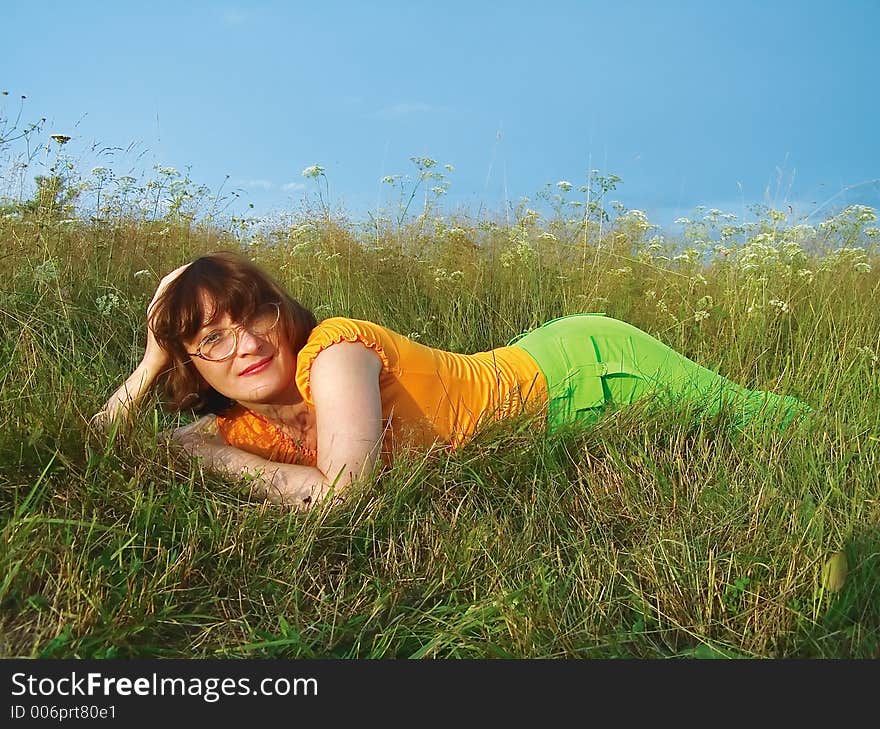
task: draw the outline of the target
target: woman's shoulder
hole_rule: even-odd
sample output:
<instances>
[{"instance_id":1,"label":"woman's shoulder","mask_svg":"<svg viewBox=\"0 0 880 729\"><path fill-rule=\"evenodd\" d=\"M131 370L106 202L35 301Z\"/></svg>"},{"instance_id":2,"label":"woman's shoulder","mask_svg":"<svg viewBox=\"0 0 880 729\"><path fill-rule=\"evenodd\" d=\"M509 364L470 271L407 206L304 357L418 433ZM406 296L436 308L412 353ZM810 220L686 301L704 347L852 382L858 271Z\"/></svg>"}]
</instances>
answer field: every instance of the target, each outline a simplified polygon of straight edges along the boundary
<instances>
[{"instance_id":1,"label":"woman's shoulder","mask_svg":"<svg viewBox=\"0 0 880 729\"><path fill-rule=\"evenodd\" d=\"M341 342L359 342L376 353L382 364L383 371L392 372L397 370L395 337L399 336L392 331L372 322L344 317L330 317L318 323L311 332L304 346L297 355L296 382L302 396L308 402L312 401L310 384L311 370L315 359L324 349Z\"/></svg>"},{"instance_id":2,"label":"woman's shoulder","mask_svg":"<svg viewBox=\"0 0 880 729\"><path fill-rule=\"evenodd\" d=\"M336 316L324 319L315 326L307 339L303 349L318 347L318 351L331 344L343 341L361 341L367 345L374 344L380 347L389 340L399 336L391 330L373 322L345 317Z\"/></svg>"}]
</instances>

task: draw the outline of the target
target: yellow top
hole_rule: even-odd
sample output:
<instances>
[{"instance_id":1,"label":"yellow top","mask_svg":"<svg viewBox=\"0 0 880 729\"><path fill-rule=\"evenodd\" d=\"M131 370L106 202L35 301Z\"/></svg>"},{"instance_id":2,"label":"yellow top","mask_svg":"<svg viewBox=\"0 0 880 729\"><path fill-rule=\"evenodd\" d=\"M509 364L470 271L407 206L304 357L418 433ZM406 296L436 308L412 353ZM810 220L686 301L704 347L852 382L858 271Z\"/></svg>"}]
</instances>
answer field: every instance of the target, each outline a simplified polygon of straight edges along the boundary
<instances>
[{"instance_id":1,"label":"yellow top","mask_svg":"<svg viewBox=\"0 0 880 729\"><path fill-rule=\"evenodd\" d=\"M421 345L387 328L365 321L335 317L317 324L297 357L295 381L305 402L314 407L310 384L311 367L317 355L328 346L343 341L360 342L374 351L382 362L379 381L383 420L386 425L383 454L386 459L404 446L424 449L438 442L455 448L467 441L482 423L516 415L524 409L545 405L547 398L546 381L535 360L520 347L503 347L470 355L454 353ZM314 465L314 453L300 449L266 420L239 405L218 418L219 429L227 443L273 460Z\"/></svg>"}]
</instances>

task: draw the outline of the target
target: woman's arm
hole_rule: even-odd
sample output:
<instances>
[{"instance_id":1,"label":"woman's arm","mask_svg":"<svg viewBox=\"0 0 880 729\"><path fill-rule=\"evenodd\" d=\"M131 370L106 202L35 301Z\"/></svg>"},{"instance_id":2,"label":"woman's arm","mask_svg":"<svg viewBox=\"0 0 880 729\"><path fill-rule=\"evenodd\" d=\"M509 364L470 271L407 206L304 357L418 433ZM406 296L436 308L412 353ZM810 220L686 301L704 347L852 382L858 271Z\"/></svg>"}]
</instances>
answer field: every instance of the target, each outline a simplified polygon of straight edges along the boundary
<instances>
[{"instance_id":1,"label":"woman's arm","mask_svg":"<svg viewBox=\"0 0 880 729\"><path fill-rule=\"evenodd\" d=\"M332 345L321 351L313 361L310 374L310 384L315 411L317 434L317 467L329 481L343 487L373 470L381 449L383 429L379 378L383 364L375 351L358 342L343 341Z\"/></svg>"},{"instance_id":2,"label":"woman's arm","mask_svg":"<svg viewBox=\"0 0 880 729\"><path fill-rule=\"evenodd\" d=\"M317 356L312 366L310 381L317 420L317 467L313 467L273 462L226 444L218 434L211 415L171 434L192 455L202 458L210 469L234 476L252 476L254 493L273 502L304 510L320 502L331 493L337 497L355 480L369 473L376 463L382 441L382 414L379 387L380 360L375 353L360 343L341 342L330 346Z\"/></svg>"},{"instance_id":3,"label":"woman's arm","mask_svg":"<svg viewBox=\"0 0 880 729\"><path fill-rule=\"evenodd\" d=\"M125 381L111 396L100 411L92 418L102 426L106 426L111 423L120 415L126 419L132 409L145 395L163 368L162 363L145 358Z\"/></svg>"},{"instance_id":4,"label":"woman's arm","mask_svg":"<svg viewBox=\"0 0 880 729\"><path fill-rule=\"evenodd\" d=\"M306 510L325 497L331 490L324 476L317 468L274 462L226 444L219 434L196 430L187 432L182 428L172 432L172 439L180 443L189 454L202 460L206 467L213 471L235 477L248 476L251 480L251 489L254 496L267 499L275 504L291 506L298 510ZM198 421L187 428L197 425L202 421Z\"/></svg>"},{"instance_id":5,"label":"woman's arm","mask_svg":"<svg viewBox=\"0 0 880 729\"><path fill-rule=\"evenodd\" d=\"M111 396L102 408L92 419L104 428L109 425L118 417L127 418L136 404L144 397L158 376L170 363L170 356L157 343L151 325L151 317L155 304L170 283L178 277L190 264L188 263L174 270L162 278L147 308L147 342L143 359L128 378Z\"/></svg>"}]
</instances>

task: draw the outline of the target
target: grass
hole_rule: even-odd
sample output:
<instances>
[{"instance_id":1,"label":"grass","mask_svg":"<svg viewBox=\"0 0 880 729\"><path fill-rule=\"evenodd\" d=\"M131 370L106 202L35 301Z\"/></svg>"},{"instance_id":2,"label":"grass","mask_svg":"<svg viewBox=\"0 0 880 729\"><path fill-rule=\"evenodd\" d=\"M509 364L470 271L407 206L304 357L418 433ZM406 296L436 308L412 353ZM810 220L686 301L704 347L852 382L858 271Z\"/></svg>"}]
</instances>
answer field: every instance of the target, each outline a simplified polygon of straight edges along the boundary
<instances>
[{"instance_id":1,"label":"grass","mask_svg":"<svg viewBox=\"0 0 880 729\"><path fill-rule=\"evenodd\" d=\"M118 215L98 222L68 222L34 211L0 220L0 546L0 655L44 657L833 657L880 658L880 307L880 268L867 209L848 209L805 233L770 211L717 250L689 222L680 241L658 241L634 214L574 231L564 219L542 220L525 211L508 224L436 217L395 228L367 230L343 217L309 215L242 240L233 230L185 220ZM408 453L378 480L357 486L344 505L300 515L246 498L244 485L212 475L156 438L174 417L148 406L126 432L95 434L86 422L141 357L146 305L161 275L203 251L242 247L320 317L342 315L373 320L433 346L467 352L489 349L550 318L580 311L602 311L641 327L687 356L749 387L792 393L817 407L821 416L807 429L794 432L733 431L723 416L700 421L686 412L635 407L608 413L596 424L548 434L526 417L489 427L458 452ZM822 582L823 564L837 552L845 553L850 574L837 592Z\"/></svg>"}]
</instances>

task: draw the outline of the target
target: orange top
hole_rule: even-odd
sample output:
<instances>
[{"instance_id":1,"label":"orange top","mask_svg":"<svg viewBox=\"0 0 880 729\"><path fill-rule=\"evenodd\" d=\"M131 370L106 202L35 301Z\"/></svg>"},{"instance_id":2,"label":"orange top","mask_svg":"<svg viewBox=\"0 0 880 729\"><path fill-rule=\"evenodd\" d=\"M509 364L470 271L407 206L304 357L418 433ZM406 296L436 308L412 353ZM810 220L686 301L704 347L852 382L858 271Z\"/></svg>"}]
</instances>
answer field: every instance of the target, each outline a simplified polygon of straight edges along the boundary
<instances>
[{"instance_id":1,"label":"orange top","mask_svg":"<svg viewBox=\"0 0 880 729\"><path fill-rule=\"evenodd\" d=\"M546 381L535 360L520 347L500 347L487 352L465 355L424 346L388 329L366 321L335 317L317 324L297 357L295 381L305 402L314 407L310 384L311 368L315 358L323 349L341 341L360 342L374 351L382 362L379 380L383 419L386 425L383 454L387 460L396 451L408 445L423 449L437 443L458 447L469 439L483 422L514 416L527 407L545 405L547 398ZM316 453L304 450L265 419L237 404L216 420L226 443L274 461L315 465Z\"/></svg>"},{"instance_id":2,"label":"orange top","mask_svg":"<svg viewBox=\"0 0 880 729\"><path fill-rule=\"evenodd\" d=\"M315 466L317 461L316 451L303 447L261 415L250 410L239 404L235 404L232 408L228 409L218 416L216 421L219 431L226 443L271 461Z\"/></svg>"}]
</instances>

